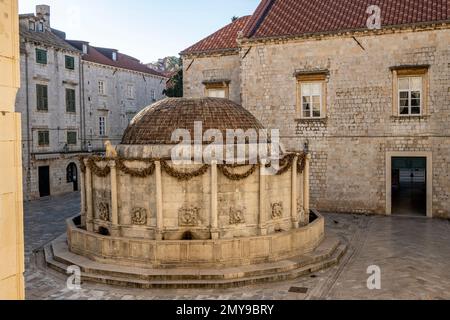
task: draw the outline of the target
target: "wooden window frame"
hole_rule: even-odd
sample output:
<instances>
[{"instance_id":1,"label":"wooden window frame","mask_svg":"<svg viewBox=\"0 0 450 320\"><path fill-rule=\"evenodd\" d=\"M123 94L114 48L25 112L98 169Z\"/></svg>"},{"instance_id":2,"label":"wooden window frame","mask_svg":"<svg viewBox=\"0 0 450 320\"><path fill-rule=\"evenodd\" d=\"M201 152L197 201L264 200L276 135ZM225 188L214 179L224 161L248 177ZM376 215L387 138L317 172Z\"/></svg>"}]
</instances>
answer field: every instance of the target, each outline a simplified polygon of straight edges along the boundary
<instances>
[{"instance_id":1,"label":"wooden window frame","mask_svg":"<svg viewBox=\"0 0 450 320\"><path fill-rule=\"evenodd\" d=\"M209 83L204 83L205 87L205 93L204 91L205 97L209 97L209 91L212 90L224 90L225 92L225 99L229 99L229 83L227 82L213 82Z\"/></svg>"},{"instance_id":2,"label":"wooden window frame","mask_svg":"<svg viewBox=\"0 0 450 320\"><path fill-rule=\"evenodd\" d=\"M97 87L98 91L98 94L102 96L106 96L106 91L107 93L106 86L106 81L102 80L98 80L98 89ZM102 88L102 90L99 89ZM100 85L101 84L103 85Z\"/></svg>"},{"instance_id":3,"label":"wooden window frame","mask_svg":"<svg viewBox=\"0 0 450 320\"><path fill-rule=\"evenodd\" d=\"M98 124L99 132L99 136L104 137L108 136L107 135L107 130L106 125L107 119L106 121L106 116L102 115L101 114L98 118ZM103 118L103 122L102 120ZM102 125L103 123L103 127Z\"/></svg>"},{"instance_id":4,"label":"wooden window frame","mask_svg":"<svg viewBox=\"0 0 450 320\"><path fill-rule=\"evenodd\" d=\"M299 118L303 120L318 120L327 118L328 111L327 104L327 73L318 73L316 74L302 74L296 75L297 84L296 89L297 93L296 95L297 99L296 106L297 104L296 110L298 116L299 114ZM316 84L321 83L321 104L320 117L304 117L303 112L302 85L307 84Z\"/></svg>"},{"instance_id":5,"label":"wooden window frame","mask_svg":"<svg viewBox=\"0 0 450 320\"><path fill-rule=\"evenodd\" d=\"M392 115L395 117L408 118L421 117L429 115L429 72L429 66L422 66L418 67L391 67L393 81L392 98L393 98ZM421 110L420 114L410 114L404 115L400 114L400 99L399 80L403 78L411 78L414 77L422 77L421 104Z\"/></svg>"}]
</instances>

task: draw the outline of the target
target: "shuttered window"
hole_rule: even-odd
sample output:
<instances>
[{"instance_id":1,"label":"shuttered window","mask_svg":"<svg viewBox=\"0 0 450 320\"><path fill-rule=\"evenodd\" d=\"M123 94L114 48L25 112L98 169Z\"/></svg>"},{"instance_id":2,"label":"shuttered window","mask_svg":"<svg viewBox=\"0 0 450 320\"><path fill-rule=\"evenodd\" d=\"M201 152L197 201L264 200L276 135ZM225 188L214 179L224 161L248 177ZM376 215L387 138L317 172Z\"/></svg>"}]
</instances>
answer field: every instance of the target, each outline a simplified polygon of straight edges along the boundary
<instances>
[{"instance_id":1,"label":"shuttered window","mask_svg":"<svg viewBox=\"0 0 450 320\"><path fill-rule=\"evenodd\" d=\"M47 64L47 51L45 50L40 49L36 49L36 62L42 64Z\"/></svg>"},{"instance_id":2,"label":"shuttered window","mask_svg":"<svg viewBox=\"0 0 450 320\"><path fill-rule=\"evenodd\" d=\"M76 103L75 90L71 89L66 89L66 112L75 113L76 111Z\"/></svg>"},{"instance_id":3,"label":"shuttered window","mask_svg":"<svg viewBox=\"0 0 450 320\"><path fill-rule=\"evenodd\" d=\"M68 56L66 54L65 59L65 65L66 69L74 70L75 66L75 64L74 57Z\"/></svg>"},{"instance_id":4,"label":"shuttered window","mask_svg":"<svg viewBox=\"0 0 450 320\"><path fill-rule=\"evenodd\" d=\"M77 132L72 131L68 131L70 132L67 132L67 144L70 145L76 145L77 143Z\"/></svg>"},{"instance_id":5,"label":"shuttered window","mask_svg":"<svg viewBox=\"0 0 450 320\"><path fill-rule=\"evenodd\" d=\"M36 84L37 102L37 110L40 111L48 111L48 87L45 85Z\"/></svg>"},{"instance_id":6,"label":"shuttered window","mask_svg":"<svg viewBox=\"0 0 450 320\"><path fill-rule=\"evenodd\" d=\"M48 146L49 144L49 131L38 131L38 145L41 146Z\"/></svg>"}]
</instances>

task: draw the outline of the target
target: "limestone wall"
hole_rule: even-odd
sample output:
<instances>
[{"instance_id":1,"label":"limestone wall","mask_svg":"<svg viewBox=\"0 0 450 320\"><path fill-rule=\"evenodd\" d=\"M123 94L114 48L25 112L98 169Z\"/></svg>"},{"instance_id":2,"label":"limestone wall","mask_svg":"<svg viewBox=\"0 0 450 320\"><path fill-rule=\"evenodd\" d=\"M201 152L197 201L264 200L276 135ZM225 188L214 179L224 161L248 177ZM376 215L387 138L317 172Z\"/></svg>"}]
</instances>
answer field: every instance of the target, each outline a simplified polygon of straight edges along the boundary
<instances>
[{"instance_id":1,"label":"limestone wall","mask_svg":"<svg viewBox=\"0 0 450 320\"><path fill-rule=\"evenodd\" d=\"M237 103L241 104L240 89L240 72L239 67L240 63L238 54L232 55L219 55L211 57L183 57L183 77L184 97L189 98L199 98L205 96L205 87L203 83L205 81L224 81L222 80L230 81L229 86L229 99Z\"/></svg>"},{"instance_id":2,"label":"limestone wall","mask_svg":"<svg viewBox=\"0 0 450 320\"><path fill-rule=\"evenodd\" d=\"M21 133L21 115L14 112L14 103L17 91L20 85L19 62L18 15L17 0L6 0L0 2L0 71L0 128L0 176L2 180L0 186L0 300L9 299L25 299L23 278L24 266L23 214L22 193Z\"/></svg>"},{"instance_id":3,"label":"limestone wall","mask_svg":"<svg viewBox=\"0 0 450 320\"><path fill-rule=\"evenodd\" d=\"M358 212L385 214L386 210L386 151L431 151L433 158L433 217L450 217L450 182L448 178L450 153L450 70L450 29L411 32L405 31L392 34L358 36L357 40L364 46L363 50L352 37L333 37L317 40L263 44L251 44L252 48L241 63L242 77L242 104L269 128L280 128L284 143L291 148L298 148L308 140L313 158L312 163L311 196L312 206L321 210L345 212ZM393 115L393 74L389 67L403 65L430 65L428 73L429 81L428 112L425 116L413 118L400 118ZM325 119L311 121L298 120L295 71L312 71L321 69L329 70L327 85L327 114ZM246 52L249 47L244 46L242 52ZM187 76L195 78L200 74Z\"/></svg>"}]
</instances>

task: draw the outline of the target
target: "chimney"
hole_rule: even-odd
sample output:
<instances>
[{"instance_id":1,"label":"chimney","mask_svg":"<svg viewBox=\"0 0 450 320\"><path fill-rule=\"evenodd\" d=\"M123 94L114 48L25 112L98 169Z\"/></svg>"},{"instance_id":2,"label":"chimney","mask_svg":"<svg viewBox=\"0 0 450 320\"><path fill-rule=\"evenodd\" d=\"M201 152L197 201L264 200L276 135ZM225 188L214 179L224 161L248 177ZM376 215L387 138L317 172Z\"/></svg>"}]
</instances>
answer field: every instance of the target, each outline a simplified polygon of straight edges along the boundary
<instances>
[{"instance_id":1,"label":"chimney","mask_svg":"<svg viewBox=\"0 0 450 320\"><path fill-rule=\"evenodd\" d=\"M50 28L50 6L46 5L37 5L36 8L36 16L43 21L44 26L48 28Z\"/></svg>"}]
</instances>

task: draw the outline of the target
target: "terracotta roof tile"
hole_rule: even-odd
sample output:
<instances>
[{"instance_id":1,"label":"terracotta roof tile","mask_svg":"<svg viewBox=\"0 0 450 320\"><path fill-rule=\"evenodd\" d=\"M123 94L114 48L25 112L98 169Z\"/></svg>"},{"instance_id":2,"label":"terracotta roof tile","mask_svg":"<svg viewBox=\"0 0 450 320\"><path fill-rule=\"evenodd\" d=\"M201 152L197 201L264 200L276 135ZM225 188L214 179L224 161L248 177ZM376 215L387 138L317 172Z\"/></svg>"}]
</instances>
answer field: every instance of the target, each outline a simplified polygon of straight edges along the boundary
<instances>
[{"instance_id":1,"label":"terracotta roof tile","mask_svg":"<svg viewBox=\"0 0 450 320\"><path fill-rule=\"evenodd\" d=\"M194 53L204 53L237 48L237 35L240 30L244 31L245 38L261 38L299 36L305 34L328 33L363 29L367 28L366 23L369 16L366 11L370 5L377 5L381 8L382 27L386 27L446 21L450 21L450 0L314 0L262 0L252 16L246 16L230 24L185 50L181 54Z\"/></svg>"},{"instance_id":2,"label":"terracotta roof tile","mask_svg":"<svg viewBox=\"0 0 450 320\"><path fill-rule=\"evenodd\" d=\"M305 0L263 0L253 16L246 31L246 37L257 38L287 36L295 36L305 34L334 32L367 28L366 23L369 16L366 11L370 5L378 5L381 10L382 27L434 22L450 20L450 0L444 0L326 0L319 0L315 1Z\"/></svg>"},{"instance_id":3,"label":"terracotta roof tile","mask_svg":"<svg viewBox=\"0 0 450 320\"><path fill-rule=\"evenodd\" d=\"M244 31L247 24L250 20L252 16L245 16L238 19L221 29L190 47L181 52L181 54L187 54L199 52L212 52L231 49L238 49L237 39L239 31Z\"/></svg>"},{"instance_id":4,"label":"terracotta roof tile","mask_svg":"<svg viewBox=\"0 0 450 320\"><path fill-rule=\"evenodd\" d=\"M135 58L125 54L123 54L114 49L95 47L89 45L87 54L83 54L82 57L83 60L105 65L111 66L134 71L150 74L161 77L168 78L166 76L150 68ZM65 40L69 43L80 50L82 50L82 44L89 44L83 41ZM112 53L117 52L117 61L112 60Z\"/></svg>"}]
</instances>

